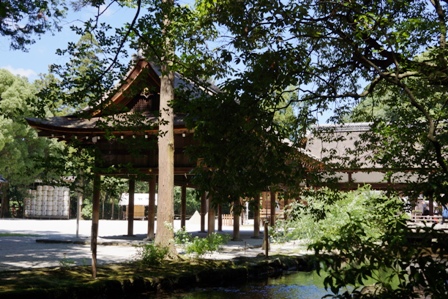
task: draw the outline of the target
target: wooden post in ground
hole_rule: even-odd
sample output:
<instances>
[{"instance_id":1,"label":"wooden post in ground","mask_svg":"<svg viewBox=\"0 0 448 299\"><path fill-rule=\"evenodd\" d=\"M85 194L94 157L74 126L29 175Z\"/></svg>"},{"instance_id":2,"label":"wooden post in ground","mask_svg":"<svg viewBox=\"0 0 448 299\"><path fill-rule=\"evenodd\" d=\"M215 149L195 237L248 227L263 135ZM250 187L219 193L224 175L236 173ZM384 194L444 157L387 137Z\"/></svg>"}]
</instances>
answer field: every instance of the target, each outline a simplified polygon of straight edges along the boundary
<instances>
[{"instance_id":1,"label":"wooden post in ground","mask_svg":"<svg viewBox=\"0 0 448 299\"><path fill-rule=\"evenodd\" d=\"M218 231L222 232L223 221L222 220L222 208L221 204L219 204L217 210L218 208Z\"/></svg>"},{"instance_id":2,"label":"wooden post in ground","mask_svg":"<svg viewBox=\"0 0 448 299\"><path fill-rule=\"evenodd\" d=\"M200 226L201 224L200 230L201 232L205 232L205 217L207 209L206 197L206 193L204 192L201 197L201 200L200 223L201 221Z\"/></svg>"},{"instance_id":3,"label":"wooden post in ground","mask_svg":"<svg viewBox=\"0 0 448 299\"><path fill-rule=\"evenodd\" d=\"M97 240L98 236L99 218L100 193L101 182L101 178L99 174L95 174L93 184L93 198L92 217L91 238L91 242L92 264L92 277L96 279L97 273Z\"/></svg>"},{"instance_id":4,"label":"wooden post in ground","mask_svg":"<svg viewBox=\"0 0 448 299\"><path fill-rule=\"evenodd\" d=\"M128 201L127 212L128 228L127 235L129 236L133 236L134 208L134 203L135 183L135 179L136 178L132 177L129 180Z\"/></svg>"},{"instance_id":5,"label":"wooden post in ground","mask_svg":"<svg viewBox=\"0 0 448 299\"><path fill-rule=\"evenodd\" d=\"M265 250L265 257L268 258L269 256L269 233L268 229L269 225L269 222L266 220L264 223L264 238L262 248L263 249Z\"/></svg>"},{"instance_id":6,"label":"wooden post in ground","mask_svg":"<svg viewBox=\"0 0 448 299\"><path fill-rule=\"evenodd\" d=\"M208 199L208 235L210 235L215 232L215 209L212 204L212 198L209 194Z\"/></svg>"},{"instance_id":7,"label":"wooden post in ground","mask_svg":"<svg viewBox=\"0 0 448 299\"><path fill-rule=\"evenodd\" d=\"M276 192L272 191L270 193L270 225L272 228L275 224L276 212L277 203L276 205Z\"/></svg>"},{"instance_id":8,"label":"wooden post in ground","mask_svg":"<svg viewBox=\"0 0 448 299\"><path fill-rule=\"evenodd\" d=\"M181 188L181 226L180 226L182 230L182 228L186 228L186 186L184 183Z\"/></svg>"},{"instance_id":9,"label":"wooden post in ground","mask_svg":"<svg viewBox=\"0 0 448 299\"><path fill-rule=\"evenodd\" d=\"M155 175L151 175L149 181L149 193L148 214L148 228L147 235L146 239L150 240L154 240L155 236L155 206L156 184L156 177Z\"/></svg>"},{"instance_id":10,"label":"wooden post in ground","mask_svg":"<svg viewBox=\"0 0 448 299\"><path fill-rule=\"evenodd\" d=\"M260 199L256 198L255 200L255 204L253 205L254 209L254 227L253 238L259 238L260 228Z\"/></svg>"}]
</instances>

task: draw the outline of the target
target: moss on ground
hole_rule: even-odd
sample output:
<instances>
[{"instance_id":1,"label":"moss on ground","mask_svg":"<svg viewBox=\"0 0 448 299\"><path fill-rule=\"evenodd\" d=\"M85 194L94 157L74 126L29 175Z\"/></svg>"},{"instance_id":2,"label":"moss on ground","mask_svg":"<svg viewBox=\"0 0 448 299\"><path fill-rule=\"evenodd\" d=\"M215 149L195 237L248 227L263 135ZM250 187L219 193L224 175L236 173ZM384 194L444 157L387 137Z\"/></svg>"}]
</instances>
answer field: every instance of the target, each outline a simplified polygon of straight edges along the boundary
<instances>
[{"instance_id":1,"label":"moss on ground","mask_svg":"<svg viewBox=\"0 0 448 299\"><path fill-rule=\"evenodd\" d=\"M109 293L120 299L120 292L136 292L140 293L193 288L191 287L233 283L238 281L243 282L254 278L277 273L294 268L298 271L298 266L305 257L270 256L268 260L263 257L247 258L229 261L209 260L201 259L166 261L158 265L144 268L139 263L135 262L102 265L97 267L97 279L92 279L90 266L54 267L0 272L0 298L66 298L76 290L77 294L71 298L79 298L84 293L83 298L90 298L84 294Z\"/></svg>"}]
</instances>

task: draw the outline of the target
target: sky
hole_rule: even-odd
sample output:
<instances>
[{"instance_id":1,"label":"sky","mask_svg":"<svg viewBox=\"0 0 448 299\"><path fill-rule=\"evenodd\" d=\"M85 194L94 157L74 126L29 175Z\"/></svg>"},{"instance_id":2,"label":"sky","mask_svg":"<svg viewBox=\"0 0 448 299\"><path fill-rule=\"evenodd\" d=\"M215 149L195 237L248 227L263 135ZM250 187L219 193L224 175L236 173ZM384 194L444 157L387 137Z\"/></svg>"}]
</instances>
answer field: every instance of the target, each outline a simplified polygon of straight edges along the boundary
<instances>
[{"instance_id":1,"label":"sky","mask_svg":"<svg viewBox=\"0 0 448 299\"><path fill-rule=\"evenodd\" d=\"M83 22L94 16L96 11L92 8L87 8L78 13L70 12L62 22L63 28L62 32L46 33L39 38L38 36L35 37L36 43L28 47L29 51L25 52L18 50L14 50L10 49L10 41L7 37L0 36L0 68L8 70L14 74L26 77L31 82L38 78L38 74L48 73L48 66L54 63L61 64L67 61L67 57L63 57L56 54L56 49L65 49L69 41L77 42L80 37L71 31L70 26L75 25L81 27ZM126 8L121 8L116 5L108 9L106 13L101 17L101 21L107 22L113 24L122 24L123 22L132 20L132 12L136 11Z\"/></svg>"}]
</instances>

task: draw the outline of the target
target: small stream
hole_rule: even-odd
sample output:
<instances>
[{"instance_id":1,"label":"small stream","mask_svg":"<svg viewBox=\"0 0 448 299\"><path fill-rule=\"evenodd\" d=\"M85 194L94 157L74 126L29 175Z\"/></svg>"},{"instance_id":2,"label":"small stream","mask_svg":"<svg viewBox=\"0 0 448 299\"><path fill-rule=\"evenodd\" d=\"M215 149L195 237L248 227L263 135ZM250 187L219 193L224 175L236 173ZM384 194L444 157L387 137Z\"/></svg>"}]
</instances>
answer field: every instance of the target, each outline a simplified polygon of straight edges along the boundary
<instances>
[{"instance_id":1,"label":"small stream","mask_svg":"<svg viewBox=\"0 0 448 299\"><path fill-rule=\"evenodd\" d=\"M323 282L323 278L319 276L314 272L297 272L276 278L270 278L261 282L253 282L240 286L197 289L188 293L157 295L157 299L175 298L190 299L238 299L242 298L259 299L277 298L282 299L318 299L329 293L324 289Z\"/></svg>"}]
</instances>

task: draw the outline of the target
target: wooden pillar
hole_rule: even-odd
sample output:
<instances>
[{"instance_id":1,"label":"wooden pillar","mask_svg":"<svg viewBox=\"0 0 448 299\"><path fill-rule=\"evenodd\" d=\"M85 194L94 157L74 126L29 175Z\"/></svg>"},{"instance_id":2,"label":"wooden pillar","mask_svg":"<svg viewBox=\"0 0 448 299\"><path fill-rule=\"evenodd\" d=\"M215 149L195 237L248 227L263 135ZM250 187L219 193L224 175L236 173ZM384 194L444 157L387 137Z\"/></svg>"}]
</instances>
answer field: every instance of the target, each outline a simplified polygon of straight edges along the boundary
<instances>
[{"instance_id":1,"label":"wooden pillar","mask_svg":"<svg viewBox=\"0 0 448 299\"><path fill-rule=\"evenodd\" d=\"M223 223L222 222L222 207L220 203L217 208L218 216L218 231L222 232L223 231L222 228Z\"/></svg>"},{"instance_id":2,"label":"wooden pillar","mask_svg":"<svg viewBox=\"0 0 448 299\"><path fill-rule=\"evenodd\" d=\"M254 227L253 238L259 238L260 228L260 198L255 198L255 202L253 206L254 211ZM262 200L262 197L261 198Z\"/></svg>"},{"instance_id":3,"label":"wooden pillar","mask_svg":"<svg viewBox=\"0 0 448 299\"><path fill-rule=\"evenodd\" d=\"M201 197L201 209L200 214L201 220L200 218L201 226L200 231L203 232L205 232L205 216L207 209L206 204L206 193L204 192Z\"/></svg>"},{"instance_id":4,"label":"wooden pillar","mask_svg":"<svg viewBox=\"0 0 448 299\"><path fill-rule=\"evenodd\" d=\"M129 236L133 236L133 232L134 212L134 203L135 183L135 179L136 178L132 177L129 180L129 198L127 210L128 230L127 235Z\"/></svg>"},{"instance_id":5,"label":"wooden pillar","mask_svg":"<svg viewBox=\"0 0 448 299\"><path fill-rule=\"evenodd\" d=\"M276 192L272 191L270 193L270 226L274 226L275 224L276 216L275 218L276 212Z\"/></svg>"},{"instance_id":6,"label":"wooden pillar","mask_svg":"<svg viewBox=\"0 0 448 299\"><path fill-rule=\"evenodd\" d=\"M215 209L213 205L212 204L212 198L209 194L208 199L208 231L207 229L208 235L209 235L215 232Z\"/></svg>"},{"instance_id":7,"label":"wooden pillar","mask_svg":"<svg viewBox=\"0 0 448 299\"><path fill-rule=\"evenodd\" d=\"M238 199L233 202L233 236L232 241L239 241L241 240L240 235L240 222L241 206L240 199Z\"/></svg>"},{"instance_id":8,"label":"wooden pillar","mask_svg":"<svg viewBox=\"0 0 448 299\"><path fill-rule=\"evenodd\" d=\"M181 186L181 226L179 227L183 228L186 228L186 192L186 186L185 184Z\"/></svg>"},{"instance_id":9,"label":"wooden pillar","mask_svg":"<svg viewBox=\"0 0 448 299\"><path fill-rule=\"evenodd\" d=\"M93 189L92 222L91 233L91 241L92 263L92 277L96 279L97 271L97 240L98 236L99 218L100 195L101 179L100 174L94 174Z\"/></svg>"},{"instance_id":10,"label":"wooden pillar","mask_svg":"<svg viewBox=\"0 0 448 299\"><path fill-rule=\"evenodd\" d=\"M147 240L154 240L155 234L155 208L156 186L156 177L155 175L151 175L149 181L149 194L148 215L148 223Z\"/></svg>"}]
</instances>

